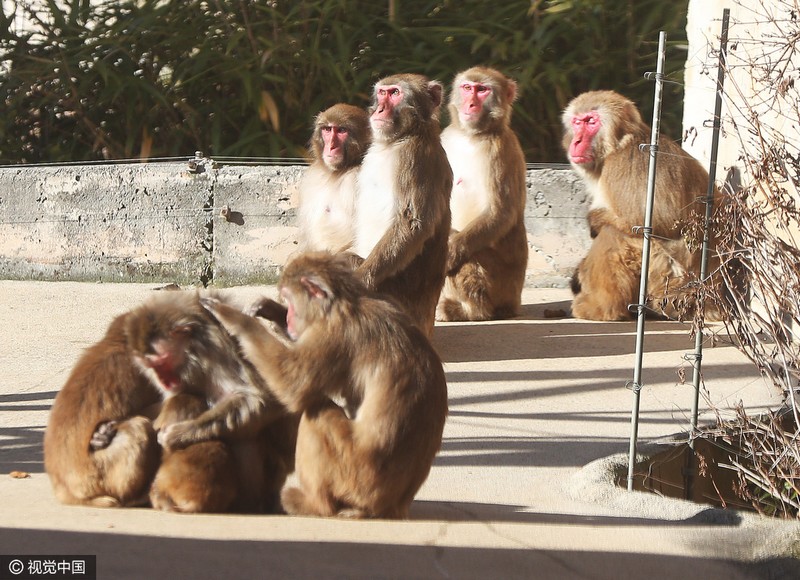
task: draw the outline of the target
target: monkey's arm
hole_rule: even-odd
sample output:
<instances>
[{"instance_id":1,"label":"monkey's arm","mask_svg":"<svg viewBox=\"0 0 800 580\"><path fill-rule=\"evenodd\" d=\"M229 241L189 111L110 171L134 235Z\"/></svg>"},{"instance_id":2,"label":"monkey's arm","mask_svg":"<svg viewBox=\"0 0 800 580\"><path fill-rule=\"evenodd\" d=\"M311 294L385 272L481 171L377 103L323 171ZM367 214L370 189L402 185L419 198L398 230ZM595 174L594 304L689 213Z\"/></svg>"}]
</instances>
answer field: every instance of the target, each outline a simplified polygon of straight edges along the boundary
<instances>
[{"instance_id":1,"label":"monkey's arm","mask_svg":"<svg viewBox=\"0 0 800 580\"><path fill-rule=\"evenodd\" d=\"M406 268L422 251L427 240L434 236L442 215L448 211L449 193L452 187L452 171L446 183L440 181L440 165L450 168L444 151L438 143L438 150L421 146L420 142L410 142L405 145L399 164L403 169L398 172L396 190L398 195L396 216L394 221L358 269L367 285L373 287Z\"/></svg>"},{"instance_id":2,"label":"monkey's arm","mask_svg":"<svg viewBox=\"0 0 800 580\"><path fill-rule=\"evenodd\" d=\"M327 398L324 389L325 385L338 384L327 368L335 365L326 365L319 360L327 358L323 351L310 356L297 351L296 343L292 342L280 329L270 327L228 305L214 299L202 298L201 303L223 326L228 332L238 340L245 358L250 361L266 382L273 396L291 412L299 412Z\"/></svg>"},{"instance_id":3,"label":"monkey's arm","mask_svg":"<svg viewBox=\"0 0 800 580\"><path fill-rule=\"evenodd\" d=\"M194 443L221 438L248 438L253 436L265 425L284 415L286 411L276 400L259 392L251 385L244 385L227 395L195 419L173 423L159 432L158 441L164 447L170 449L182 448Z\"/></svg>"}]
</instances>

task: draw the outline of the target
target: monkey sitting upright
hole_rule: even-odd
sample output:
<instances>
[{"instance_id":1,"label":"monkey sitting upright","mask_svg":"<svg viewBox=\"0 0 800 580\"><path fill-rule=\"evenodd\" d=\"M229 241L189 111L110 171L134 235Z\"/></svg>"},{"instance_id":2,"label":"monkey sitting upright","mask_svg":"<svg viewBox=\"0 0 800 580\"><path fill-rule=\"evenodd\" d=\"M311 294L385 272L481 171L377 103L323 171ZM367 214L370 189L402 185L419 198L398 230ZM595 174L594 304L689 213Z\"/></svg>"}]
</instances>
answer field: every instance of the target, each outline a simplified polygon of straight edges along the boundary
<instances>
[{"instance_id":1,"label":"monkey sitting upright","mask_svg":"<svg viewBox=\"0 0 800 580\"><path fill-rule=\"evenodd\" d=\"M396 305L369 291L353 272L347 257L321 253L302 254L287 265L279 283L280 294L287 304L286 326L262 321L209 298L202 302L240 343L244 355L266 379L266 384L290 411L303 412L297 438L296 471L301 485L283 489L282 502L287 513L326 516L404 518L419 487L426 479L441 442L447 410L447 387L441 361L422 331ZM341 398L352 417L332 401Z\"/></svg>"},{"instance_id":2,"label":"monkey sitting upright","mask_svg":"<svg viewBox=\"0 0 800 580\"><path fill-rule=\"evenodd\" d=\"M528 260L528 245L524 217L527 191L525 161L519 141L510 126L512 106L517 94L517 83L492 68L474 67L458 74L453 83L449 108L452 121L442 134L442 142L454 174L453 189L450 202L453 229L448 244L447 276L436 311L437 320L450 321L499 319L515 316L519 311Z\"/></svg>"},{"instance_id":3,"label":"monkey sitting upright","mask_svg":"<svg viewBox=\"0 0 800 580\"><path fill-rule=\"evenodd\" d=\"M614 91L589 91L573 99L563 113L564 134L563 145L573 169L584 179L591 200L588 222L594 245L577 268L571 285L575 294L572 311L575 317L596 320L622 320L632 317L627 305L638 303L642 238L633 228L643 226L649 169L649 155L638 147L650 141L651 131L632 102ZM662 136L658 155L652 225L652 257L648 275L649 305L668 317L678 317L684 307L692 308L688 283L699 274L700 254L695 241L702 238L698 222L705 213L705 200L709 177L706 170L677 144ZM710 273L719 265L718 255L712 251L709 263ZM714 203L717 207L721 200L720 192L716 190ZM712 277L715 291L719 290L718 277ZM718 313L709 309L705 316L717 317Z\"/></svg>"}]
</instances>

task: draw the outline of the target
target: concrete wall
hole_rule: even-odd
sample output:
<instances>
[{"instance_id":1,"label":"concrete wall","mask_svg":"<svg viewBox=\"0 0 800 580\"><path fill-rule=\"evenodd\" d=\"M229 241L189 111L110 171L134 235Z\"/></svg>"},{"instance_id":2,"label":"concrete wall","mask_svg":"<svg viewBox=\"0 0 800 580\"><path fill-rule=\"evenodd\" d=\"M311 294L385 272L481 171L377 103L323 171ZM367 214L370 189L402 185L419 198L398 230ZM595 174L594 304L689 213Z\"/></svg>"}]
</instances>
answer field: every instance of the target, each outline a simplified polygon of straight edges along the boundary
<instances>
[{"instance_id":1,"label":"concrete wall","mask_svg":"<svg viewBox=\"0 0 800 580\"><path fill-rule=\"evenodd\" d=\"M0 279L72 280L113 282L152 281L225 286L274 282L284 262L297 249L293 193L305 166L249 166L200 164L196 169L185 162L120 165L0 168ZM566 165L529 170L526 221L530 253L527 282L530 286L565 286L575 266L588 249L590 241L585 221L587 202L583 184Z\"/></svg>"}]
</instances>

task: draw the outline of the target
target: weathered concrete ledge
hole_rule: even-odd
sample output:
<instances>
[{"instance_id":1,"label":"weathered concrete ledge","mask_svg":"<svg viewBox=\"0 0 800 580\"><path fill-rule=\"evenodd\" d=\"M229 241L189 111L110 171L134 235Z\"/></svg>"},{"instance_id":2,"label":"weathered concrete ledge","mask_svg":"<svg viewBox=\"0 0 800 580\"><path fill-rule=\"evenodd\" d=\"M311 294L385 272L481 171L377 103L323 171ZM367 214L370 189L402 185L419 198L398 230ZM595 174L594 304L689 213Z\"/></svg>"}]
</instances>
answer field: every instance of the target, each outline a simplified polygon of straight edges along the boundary
<instances>
[{"instance_id":1,"label":"weathered concrete ledge","mask_svg":"<svg viewBox=\"0 0 800 580\"><path fill-rule=\"evenodd\" d=\"M13 167L0 168L0 279L141 282L158 281L221 286L274 283L282 265L297 248L294 195L297 182L306 167L302 165L249 166L200 164L198 168L182 162L135 164ZM526 285L534 287L563 287L590 243L586 225L586 192L581 181L567 165L529 169L526 220L530 253Z\"/></svg>"}]
</instances>

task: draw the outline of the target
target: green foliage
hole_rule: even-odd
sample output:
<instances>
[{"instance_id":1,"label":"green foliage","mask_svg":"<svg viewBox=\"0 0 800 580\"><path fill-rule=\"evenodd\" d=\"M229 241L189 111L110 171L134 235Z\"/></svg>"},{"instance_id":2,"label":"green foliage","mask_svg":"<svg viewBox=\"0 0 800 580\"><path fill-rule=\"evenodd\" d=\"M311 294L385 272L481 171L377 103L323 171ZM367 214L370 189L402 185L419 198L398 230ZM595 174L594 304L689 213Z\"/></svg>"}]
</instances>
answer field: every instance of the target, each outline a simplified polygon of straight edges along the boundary
<instances>
[{"instance_id":1,"label":"green foliage","mask_svg":"<svg viewBox=\"0 0 800 580\"><path fill-rule=\"evenodd\" d=\"M211 156L297 157L303 154L314 114L338 101L366 107L372 83L394 72L418 72L449 83L456 71L478 64L492 65L518 80L521 89L513 123L530 161L563 161L560 145L560 113L570 98L587 89L615 88L641 104L645 119L652 114L653 83L642 79L643 72L655 70L658 32L665 29L670 41L666 67L679 74L685 62L685 16L688 0L667 3L660 0L510 0L503 2L472 0L398 0L395 20L388 19L388 3L347 0L264 1L226 0L120 0L90 7L88 0L71 0L63 10L48 0L46 12L37 14L38 32L14 32L10 14L0 15L0 94L5 112L0 119L0 163L186 156L198 149ZM662 129L672 136L679 133L683 89L668 84L664 94Z\"/></svg>"}]
</instances>

